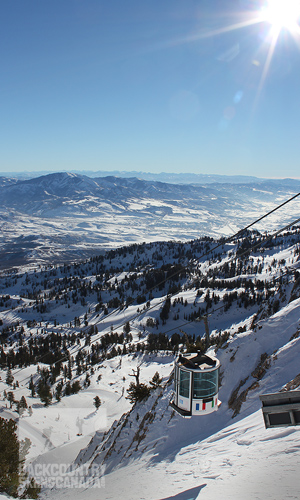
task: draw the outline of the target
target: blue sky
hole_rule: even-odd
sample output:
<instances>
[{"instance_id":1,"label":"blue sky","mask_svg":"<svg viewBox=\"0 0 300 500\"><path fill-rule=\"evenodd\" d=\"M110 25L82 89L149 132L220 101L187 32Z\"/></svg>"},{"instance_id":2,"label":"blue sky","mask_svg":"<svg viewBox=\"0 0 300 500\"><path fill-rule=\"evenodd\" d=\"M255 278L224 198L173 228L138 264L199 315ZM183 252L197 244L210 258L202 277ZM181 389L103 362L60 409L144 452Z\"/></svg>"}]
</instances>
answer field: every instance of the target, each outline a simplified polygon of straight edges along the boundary
<instances>
[{"instance_id":1,"label":"blue sky","mask_svg":"<svg viewBox=\"0 0 300 500\"><path fill-rule=\"evenodd\" d=\"M0 127L1 138L0 171L127 170L154 172L182 172L255 175L262 177L299 177L300 121L299 79L300 75L300 50L291 33L286 28L280 32L266 78L262 77L272 42L269 22L262 22L231 31L226 28L241 22L247 23L258 11L263 2L232 0L127 0L62 0L3 0L0 5L1 72L0 89L1 102Z\"/></svg>"}]
</instances>

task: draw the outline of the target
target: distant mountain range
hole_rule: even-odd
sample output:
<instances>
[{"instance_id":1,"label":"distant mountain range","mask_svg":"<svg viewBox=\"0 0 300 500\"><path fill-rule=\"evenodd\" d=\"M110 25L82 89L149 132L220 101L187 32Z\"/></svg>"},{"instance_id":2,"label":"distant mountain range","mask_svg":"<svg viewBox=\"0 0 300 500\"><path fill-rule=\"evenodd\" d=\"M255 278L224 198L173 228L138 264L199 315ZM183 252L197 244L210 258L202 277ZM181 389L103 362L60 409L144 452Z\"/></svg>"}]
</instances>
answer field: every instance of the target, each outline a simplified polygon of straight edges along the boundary
<instances>
[{"instance_id":1,"label":"distant mountain range","mask_svg":"<svg viewBox=\"0 0 300 500\"><path fill-rule=\"evenodd\" d=\"M97 171L86 171L70 170L69 172L82 176L87 176L92 178L107 177L113 176L123 178L135 178L151 181L165 182L175 184L200 184L223 183L238 184L267 182L271 179L259 178L254 176L238 175L199 174L191 173L168 173L166 172L156 173L137 171L118 171L120 170L110 171L101 170ZM5 172L1 175L6 177L23 180L35 178L54 173L53 171L27 171L22 172ZM287 179L272 179L272 183L277 183L286 186L292 186L296 179L285 178Z\"/></svg>"},{"instance_id":2,"label":"distant mountain range","mask_svg":"<svg viewBox=\"0 0 300 500\"><path fill-rule=\"evenodd\" d=\"M300 191L300 181L288 179L282 180L258 180L249 183L249 178L242 183L230 182L228 176L226 182L182 184L140 179L136 177L90 177L73 173L53 173L29 179L0 177L0 247L2 268L29 262L69 261L91 255L105 249L129 243L164 240L186 240L205 235L215 237L232 234L296 193ZM296 199L287 207L279 211L255 229L274 229L295 219L299 213L299 203Z\"/></svg>"}]
</instances>

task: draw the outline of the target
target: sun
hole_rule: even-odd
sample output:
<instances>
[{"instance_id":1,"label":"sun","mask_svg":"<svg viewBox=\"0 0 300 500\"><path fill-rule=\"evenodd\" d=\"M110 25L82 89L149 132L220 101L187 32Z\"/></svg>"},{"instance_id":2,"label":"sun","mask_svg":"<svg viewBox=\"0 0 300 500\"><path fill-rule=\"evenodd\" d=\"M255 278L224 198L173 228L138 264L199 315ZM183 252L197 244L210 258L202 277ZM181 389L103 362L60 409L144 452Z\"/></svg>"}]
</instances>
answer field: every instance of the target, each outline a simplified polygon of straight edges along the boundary
<instances>
[{"instance_id":1,"label":"sun","mask_svg":"<svg viewBox=\"0 0 300 500\"><path fill-rule=\"evenodd\" d=\"M298 23L300 15L300 0L268 0L263 8L261 12L262 18L265 21L271 24L275 31L279 31L282 29L286 29L292 32L295 32L299 30L299 25Z\"/></svg>"},{"instance_id":2,"label":"sun","mask_svg":"<svg viewBox=\"0 0 300 500\"><path fill-rule=\"evenodd\" d=\"M172 41L172 46L185 43L195 42L201 39L220 36L228 33L232 33L255 26L259 26L259 38L259 46L256 48L254 57L251 60L251 65L255 66L260 69L260 77L256 92L256 96L253 107L256 107L261 93L267 78L277 46L281 45L286 51L289 47L290 37L300 51L300 0L253 0L249 1L250 9L236 13L233 24L222 23L216 28L209 30L204 29L187 36ZM238 55L240 50L240 45L238 42L236 55ZM233 58L235 58L235 44L233 50Z\"/></svg>"}]
</instances>

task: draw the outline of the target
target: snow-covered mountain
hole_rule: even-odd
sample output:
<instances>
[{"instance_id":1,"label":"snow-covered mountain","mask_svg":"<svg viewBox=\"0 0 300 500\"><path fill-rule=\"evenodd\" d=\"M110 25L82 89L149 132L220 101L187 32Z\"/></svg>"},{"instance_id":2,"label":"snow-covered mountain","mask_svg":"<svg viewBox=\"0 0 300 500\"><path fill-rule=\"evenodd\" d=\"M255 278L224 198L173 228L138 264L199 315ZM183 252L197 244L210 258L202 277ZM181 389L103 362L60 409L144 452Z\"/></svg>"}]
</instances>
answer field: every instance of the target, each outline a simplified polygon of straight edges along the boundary
<instances>
[{"instance_id":1,"label":"snow-covered mountain","mask_svg":"<svg viewBox=\"0 0 300 500\"><path fill-rule=\"evenodd\" d=\"M0 416L16 416L16 402L10 410L6 393L13 392L16 401L24 395L33 412L26 410L21 419L21 437L29 437L32 443L27 460L34 471L68 463L73 468L62 475L67 486L74 475L87 481L84 487L63 488L57 484L45 486L40 497L44 499L136 500L241 499L278 500L299 498L300 441L298 428L265 429L260 408L259 394L300 388L300 280L299 275L300 229L297 225L271 239L256 232L250 232L228 243L205 238L184 243L172 242L148 243L111 250L103 255L64 266L50 266L2 273L0 281L0 311L2 347L0 351L1 374L0 389L2 410ZM204 313L208 313L211 336L209 352L215 354L221 363L220 409L211 415L184 419L175 413L169 405L173 390L172 369L176 353L182 349L203 349L204 325L199 319ZM125 396L139 366L141 383L148 384L157 371L163 381L145 400L132 405ZM51 390L52 404L46 408L33 390L40 391L39 383L45 383ZM97 412L93 404L96 395L103 402ZM6 383L8 364L15 379ZM104 473L103 484L98 478L102 469Z\"/></svg>"},{"instance_id":2,"label":"snow-covered mountain","mask_svg":"<svg viewBox=\"0 0 300 500\"><path fill-rule=\"evenodd\" d=\"M300 182L295 180L275 181L264 181L240 184L231 183L191 184L172 184L135 178L119 178L115 177L95 178L69 173L55 173L26 180L10 179L2 177L0 181L0 231L1 268L12 267L25 263L66 262L96 254L102 250L126 244L164 240L176 240L185 241L205 235L216 236L232 234L296 193L300 191ZM297 200L289 205L289 211L279 211L256 227L260 230L278 228L292 217L297 218L299 212Z\"/></svg>"},{"instance_id":3,"label":"snow-covered mountain","mask_svg":"<svg viewBox=\"0 0 300 500\"><path fill-rule=\"evenodd\" d=\"M269 180L268 179L247 175L233 175L211 174L207 174L184 172L179 173L161 172L157 173L140 171L100 170L96 171L86 170L69 170L70 173L87 176L93 178L105 177L112 176L122 178L132 178L134 177L148 181L153 181L164 182L174 184L197 184L201 185L215 183L228 183L233 184L258 183ZM52 170L42 171L3 172L2 175L6 177L13 177L21 180L36 178L48 174L56 173ZM295 180L296 179L285 178L283 179L272 179L273 182L283 185L293 185Z\"/></svg>"},{"instance_id":4,"label":"snow-covered mountain","mask_svg":"<svg viewBox=\"0 0 300 500\"><path fill-rule=\"evenodd\" d=\"M121 171L117 170L111 171L101 170L95 171L83 170L70 170L70 172L79 175L86 175L93 178L98 177L103 177L112 176L124 178L130 178L135 177L149 181L155 181L179 184L191 184L189 183L207 184L216 182L237 183L259 182L263 179L252 176L238 175L227 176L229 175L202 174L198 174L186 172L178 173L167 173L165 172L155 173L139 171ZM6 177L13 177L24 180L39 177L43 175L55 173L52 169L47 171L33 171L11 172L3 172L2 175Z\"/></svg>"}]
</instances>

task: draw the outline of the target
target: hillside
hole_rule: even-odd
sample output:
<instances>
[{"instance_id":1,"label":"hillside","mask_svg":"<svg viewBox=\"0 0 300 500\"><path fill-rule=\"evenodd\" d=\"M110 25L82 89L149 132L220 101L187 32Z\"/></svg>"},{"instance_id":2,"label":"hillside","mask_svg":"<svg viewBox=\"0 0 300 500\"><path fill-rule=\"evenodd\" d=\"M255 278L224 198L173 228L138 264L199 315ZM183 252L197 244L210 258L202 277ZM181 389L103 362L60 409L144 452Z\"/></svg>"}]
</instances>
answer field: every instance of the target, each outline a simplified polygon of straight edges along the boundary
<instances>
[{"instance_id":1,"label":"hillside","mask_svg":"<svg viewBox=\"0 0 300 500\"><path fill-rule=\"evenodd\" d=\"M0 387L2 416L16 415L17 404L7 397L10 391L18 402L23 395L32 409L32 415L27 409L20 420L21 436L30 438L32 443L26 464L68 463L84 470L91 488L67 490L43 488L42 498L102 498L159 499L218 498L222 494L224 498L263 498L283 499L289 487L289 497L297 499L299 484L295 471L299 463L299 431L294 428L265 431L261 415L259 394L298 387L300 383L299 355L300 351L300 281L299 277L300 227L294 227L271 239L256 231L227 243L204 238L184 243L166 242L133 245L109 251L103 255L64 266L50 266L2 273L0 280L1 376ZM221 386L219 397L222 403L218 411L206 417L180 418L169 406L173 389L172 372L174 356L182 349L204 350L204 323L198 320L207 312L211 334L209 352L215 353L221 363ZM141 372L141 382L148 384L157 371L162 379L161 386L151 392L148 399L133 406L125 396L138 366ZM92 488L103 465L105 469L105 488ZM51 404L45 408L40 398L46 385L50 393ZM97 412L92 401L97 394L102 403ZM8 365L13 379L7 384ZM249 480L254 474L257 479L254 483Z\"/></svg>"}]
</instances>

